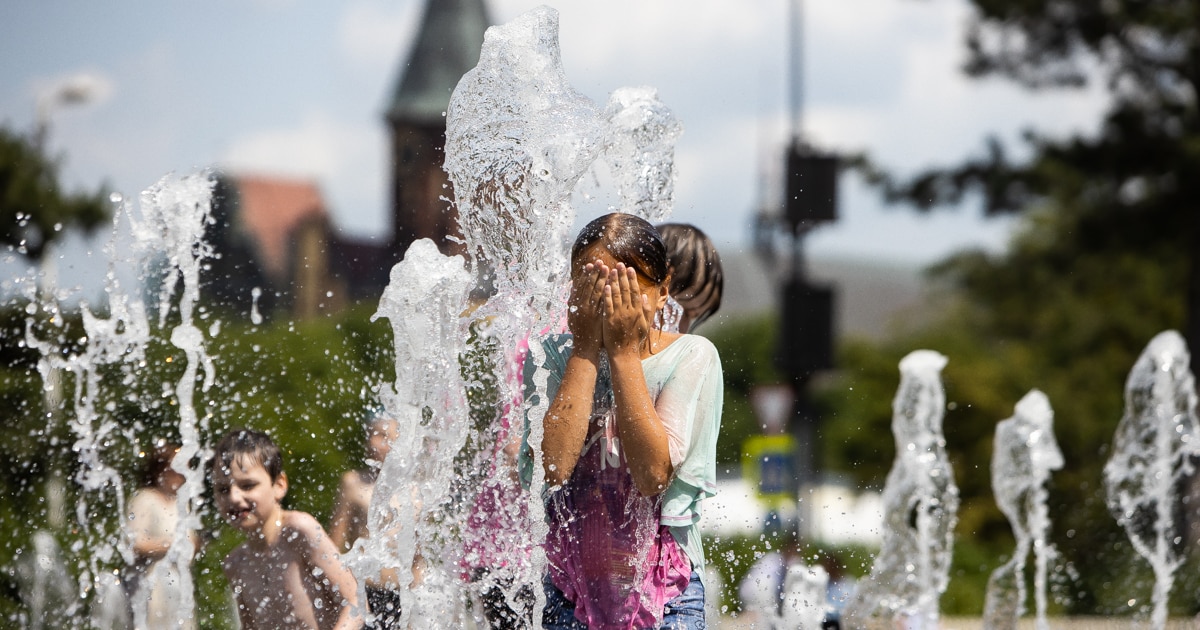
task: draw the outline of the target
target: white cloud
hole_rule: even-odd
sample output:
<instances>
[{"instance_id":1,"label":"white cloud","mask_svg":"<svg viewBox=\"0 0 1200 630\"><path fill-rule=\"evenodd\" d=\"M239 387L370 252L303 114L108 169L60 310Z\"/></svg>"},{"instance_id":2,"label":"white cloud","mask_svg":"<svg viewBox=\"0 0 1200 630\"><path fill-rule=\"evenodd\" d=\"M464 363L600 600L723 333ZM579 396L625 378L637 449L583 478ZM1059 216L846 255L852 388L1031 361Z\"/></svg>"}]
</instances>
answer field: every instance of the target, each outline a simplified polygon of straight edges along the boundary
<instances>
[{"instance_id":1,"label":"white cloud","mask_svg":"<svg viewBox=\"0 0 1200 630\"><path fill-rule=\"evenodd\" d=\"M317 113L305 114L298 127L262 131L234 140L220 159L221 166L230 170L291 176L315 179L322 188L339 227L356 234L379 234L385 229L381 213L385 206L386 166L388 162L383 131L373 123L352 124Z\"/></svg>"},{"instance_id":2,"label":"white cloud","mask_svg":"<svg viewBox=\"0 0 1200 630\"><path fill-rule=\"evenodd\" d=\"M810 109L811 132L820 141L841 150L869 151L876 160L912 171L930 166L951 164L982 150L984 137L992 133L1007 141L1013 149L1021 148L1020 133L1028 127L1056 137L1093 131L1107 102L1103 91L1096 86L1088 90L1033 93L1001 80L971 80L961 75L962 49L957 30L946 29L936 38L913 41L901 48L902 89L891 97L853 104L824 104Z\"/></svg>"}]
</instances>

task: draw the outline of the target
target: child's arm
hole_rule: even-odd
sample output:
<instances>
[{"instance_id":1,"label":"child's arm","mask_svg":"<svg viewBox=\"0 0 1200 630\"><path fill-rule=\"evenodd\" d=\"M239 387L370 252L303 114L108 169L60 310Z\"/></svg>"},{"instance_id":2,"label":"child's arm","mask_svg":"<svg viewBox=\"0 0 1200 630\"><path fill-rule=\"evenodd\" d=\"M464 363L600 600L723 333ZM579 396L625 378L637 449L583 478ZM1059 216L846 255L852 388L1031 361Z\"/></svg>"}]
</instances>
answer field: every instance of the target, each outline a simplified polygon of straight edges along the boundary
<instances>
[{"instance_id":1,"label":"child's arm","mask_svg":"<svg viewBox=\"0 0 1200 630\"><path fill-rule=\"evenodd\" d=\"M599 307L606 278L602 275L599 267L589 264L579 275L572 288L568 325L573 336L573 350L567 361L561 384L545 415L542 448L546 483L550 486L560 486L569 479L581 453L587 435L601 345L600 312Z\"/></svg>"},{"instance_id":2,"label":"child's arm","mask_svg":"<svg viewBox=\"0 0 1200 630\"><path fill-rule=\"evenodd\" d=\"M666 430L658 415L647 387L641 363L641 345L647 338L649 330L648 303L640 291L635 271L620 264L611 272L604 293L604 342L610 360L619 438L636 487L642 496L656 496L666 489L673 473Z\"/></svg>"},{"instance_id":3,"label":"child's arm","mask_svg":"<svg viewBox=\"0 0 1200 630\"><path fill-rule=\"evenodd\" d=\"M353 470L343 475L330 524L329 536L336 549L340 552L348 551L352 542L348 540L351 521L354 517L353 501L351 497L355 491L356 474Z\"/></svg>"},{"instance_id":4,"label":"child's arm","mask_svg":"<svg viewBox=\"0 0 1200 630\"><path fill-rule=\"evenodd\" d=\"M328 604L338 607L340 612L334 627L335 630L358 630L364 622L363 618L358 614L357 583L353 575L341 562L339 552L314 517L301 512L290 512L289 524L299 534L294 542L306 564L305 573L323 584L322 590L329 594L331 600Z\"/></svg>"}]
</instances>

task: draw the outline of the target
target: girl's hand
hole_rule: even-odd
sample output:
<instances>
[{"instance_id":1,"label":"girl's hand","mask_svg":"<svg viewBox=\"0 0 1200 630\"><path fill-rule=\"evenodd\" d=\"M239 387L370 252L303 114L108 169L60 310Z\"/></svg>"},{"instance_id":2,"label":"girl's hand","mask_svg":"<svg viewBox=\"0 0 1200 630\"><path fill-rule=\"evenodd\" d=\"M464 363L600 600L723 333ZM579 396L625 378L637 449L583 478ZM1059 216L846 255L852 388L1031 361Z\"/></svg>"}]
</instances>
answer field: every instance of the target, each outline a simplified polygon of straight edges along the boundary
<instances>
[{"instance_id":1,"label":"girl's hand","mask_svg":"<svg viewBox=\"0 0 1200 630\"><path fill-rule=\"evenodd\" d=\"M569 302L568 327L573 337L574 346L573 353L584 358L593 359L597 357L602 346L602 311L604 288L608 280L609 268L597 261L585 265L573 280Z\"/></svg>"},{"instance_id":2,"label":"girl's hand","mask_svg":"<svg viewBox=\"0 0 1200 630\"><path fill-rule=\"evenodd\" d=\"M648 299L641 293L635 270L619 262L615 269L610 270L603 293L604 314L602 334L605 348L612 358L628 352L640 357L643 342L647 337L650 329L649 320L646 316Z\"/></svg>"}]
</instances>

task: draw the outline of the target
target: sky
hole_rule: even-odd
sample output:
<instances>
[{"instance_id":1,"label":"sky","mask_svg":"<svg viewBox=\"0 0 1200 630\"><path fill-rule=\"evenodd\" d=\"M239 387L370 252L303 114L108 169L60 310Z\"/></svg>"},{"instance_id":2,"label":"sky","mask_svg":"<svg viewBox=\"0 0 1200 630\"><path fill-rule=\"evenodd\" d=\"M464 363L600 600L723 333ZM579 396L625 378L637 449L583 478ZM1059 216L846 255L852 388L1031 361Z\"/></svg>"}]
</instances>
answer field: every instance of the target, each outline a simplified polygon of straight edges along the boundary
<instances>
[{"instance_id":1,"label":"sky","mask_svg":"<svg viewBox=\"0 0 1200 630\"><path fill-rule=\"evenodd\" d=\"M188 173L215 165L237 171L312 178L320 185L338 228L357 236L383 236L388 228L387 136L382 113L401 71L423 3L418 0L352 0L312 2L293 0L212 0L202 3L146 1L45 0L2 3L0 15L0 124L27 131L36 125L39 98L82 76L90 86L89 101L46 108L47 145L61 160L67 188L94 189L102 184L131 198L169 172ZM601 105L612 90L624 86L653 86L685 127L677 145L676 220L694 223L710 234L721 248L749 249L751 216L764 200L764 183L776 178L790 133L787 110L787 0L608 0L558 4L562 57L569 82ZM865 154L901 175L956 162L981 151L989 134L1015 142L1026 127L1059 137L1094 130L1106 102L1100 89L1038 95L999 80L971 81L960 72L969 6L962 0L811 0L804 5L803 136L819 149ZM923 215L905 207L887 207L852 174L842 177L838 221L818 229L806 240L809 254L912 266L929 264L965 247L1002 250L1016 222L982 217L976 203ZM542 3L523 0L489 0L492 22L505 22Z\"/></svg>"}]
</instances>

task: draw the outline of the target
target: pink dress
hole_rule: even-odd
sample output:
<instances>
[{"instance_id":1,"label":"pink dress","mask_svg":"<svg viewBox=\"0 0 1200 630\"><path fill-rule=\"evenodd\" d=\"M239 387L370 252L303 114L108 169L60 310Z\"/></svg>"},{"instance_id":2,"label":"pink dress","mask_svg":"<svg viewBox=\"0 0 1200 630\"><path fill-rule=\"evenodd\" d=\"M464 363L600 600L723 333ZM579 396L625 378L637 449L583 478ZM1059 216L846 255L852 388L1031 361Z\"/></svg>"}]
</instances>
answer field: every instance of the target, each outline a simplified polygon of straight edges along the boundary
<instances>
[{"instance_id":1,"label":"pink dress","mask_svg":"<svg viewBox=\"0 0 1200 630\"><path fill-rule=\"evenodd\" d=\"M559 491L552 493L546 505L551 527L545 544L551 580L575 606L575 617L593 629L658 628L666 603L684 591L690 579L691 565L666 526L659 524L661 497L641 497L635 487L615 433L615 417L609 409L593 417L591 434L569 482Z\"/></svg>"}]
</instances>

